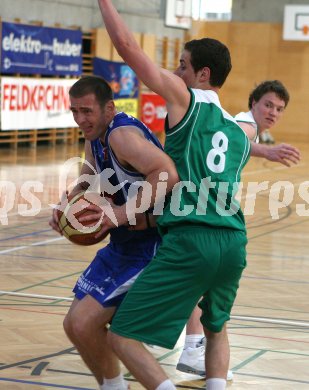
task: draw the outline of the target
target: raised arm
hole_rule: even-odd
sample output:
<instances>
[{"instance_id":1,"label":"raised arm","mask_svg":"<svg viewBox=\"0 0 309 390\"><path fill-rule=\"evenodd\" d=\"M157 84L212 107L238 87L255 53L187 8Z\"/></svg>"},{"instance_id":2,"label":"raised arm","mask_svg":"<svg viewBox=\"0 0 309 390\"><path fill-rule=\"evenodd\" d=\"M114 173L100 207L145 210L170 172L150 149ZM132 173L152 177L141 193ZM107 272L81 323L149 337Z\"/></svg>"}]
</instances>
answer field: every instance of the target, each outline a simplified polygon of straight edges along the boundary
<instances>
[{"instance_id":1,"label":"raised arm","mask_svg":"<svg viewBox=\"0 0 309 390\"><path fill-rule=\"evenodd\" d=\"M162 96L167 101L168 109L170 104L180 106L186 110L189 105L190 99L190 95L184 82L179 77L168 71L158 67L143 51L137 43L132 33L127 27L113 5L111 0L98 0L105 26L116 49L125 62L135 71L140 80L153 91ZM183 115L185 111L181 113Z\"/></svg>"}]
</instances>

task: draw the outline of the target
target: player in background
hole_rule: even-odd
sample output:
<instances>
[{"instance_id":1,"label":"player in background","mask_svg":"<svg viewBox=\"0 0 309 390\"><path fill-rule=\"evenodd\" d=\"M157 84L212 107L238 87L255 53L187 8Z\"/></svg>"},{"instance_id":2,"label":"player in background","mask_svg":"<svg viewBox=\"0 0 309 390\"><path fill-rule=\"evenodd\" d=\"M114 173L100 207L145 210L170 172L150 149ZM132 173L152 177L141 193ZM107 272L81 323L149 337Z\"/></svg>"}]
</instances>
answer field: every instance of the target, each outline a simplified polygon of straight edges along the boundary
<instances>
[{"instance_id":1,"label":"player in background","mask_svg":"<svg viewBox=\"0 0 309 390\"><path fill-rule=\"evenodd\" d=\"M251 156L262 157L274 162L278 162L288 166L299 163L300 158L300 154L298 149L288 144L280 144L272 147L265 145L258 144L259 137L267 130L275 126L282 116L289 102L289 94L285 86L278 80L265 80L254 88L249 95L248 104L249 112L239 112L235 117L238 123L246 132L252 143Z\"/></svg>"}]
</instances>

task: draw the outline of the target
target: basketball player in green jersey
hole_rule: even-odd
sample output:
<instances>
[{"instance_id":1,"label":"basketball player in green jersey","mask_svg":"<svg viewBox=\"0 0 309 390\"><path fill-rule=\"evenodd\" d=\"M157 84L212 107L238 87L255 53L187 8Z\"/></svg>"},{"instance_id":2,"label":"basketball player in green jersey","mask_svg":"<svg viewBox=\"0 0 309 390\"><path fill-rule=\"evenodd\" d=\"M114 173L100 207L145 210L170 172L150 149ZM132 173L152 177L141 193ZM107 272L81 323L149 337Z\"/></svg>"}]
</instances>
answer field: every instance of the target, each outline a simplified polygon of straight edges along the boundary
<instances>
[{"instance_id":1,"label":"basketball player in green jersey","mask_svg":"<svg viewBox=\"0 0 309 390\"><path fill-rule=\"evenodd\" d=\"M133 375L148 389L165 390L176 389L154 357L144 347L142 342L173 348L185 324L198 300L203 296L200 306L203 312L202 321L208 341L206 356L207 390L225 389L229 358L229 346L225 323L229 320L242 272L246 264L246 232L243 215L234 197L242 169L248 158L250 150L249 140L232 116L221 107L217 93L231 70L230 52L221 42L208 38L188 42L185 46L176 75L153 64L138 45L109 0L98 0L105 25L118 52L150 89L164 97L167 103L168 116L166 126L166 141L165 150L174 161L181 181L174 189L168 204L158 222L163 241L154 259L136 281L112 322L110 340L115 351ZM122 205L116 212L122 222L126 222L125 209ZM102 232L113 226L108 218L104 217Z\"/></svg>"},{"instance_id":2,"label":"basketball player in green jersey","mask_svg":"<svg viewBox=\"0 0 309 390\"><path fill-rule=\"evenodd\" d=\"M241 112L235 116L236 120L246 133L251 142L251 156L263 158L273 162L277 162L289 167L293 164L298 164L300 160L300 153L298 149L291 145L283 143L278 145L272 146L258 143L260 135L267 129L271 128L276 125L284 113L289 102L289 93L285 86L278 80L265 80L254 88L250 93L248 101L249 112ZM207 341L204 336L203 328L200 320L201 312L197 306L191 316L186 327L186 334L184 347L177 364L176 369L183 372L205 376L205 345ZM229 371L227 377L228 380L233 378L233 373Z\"/></svg>"}]
</instances>

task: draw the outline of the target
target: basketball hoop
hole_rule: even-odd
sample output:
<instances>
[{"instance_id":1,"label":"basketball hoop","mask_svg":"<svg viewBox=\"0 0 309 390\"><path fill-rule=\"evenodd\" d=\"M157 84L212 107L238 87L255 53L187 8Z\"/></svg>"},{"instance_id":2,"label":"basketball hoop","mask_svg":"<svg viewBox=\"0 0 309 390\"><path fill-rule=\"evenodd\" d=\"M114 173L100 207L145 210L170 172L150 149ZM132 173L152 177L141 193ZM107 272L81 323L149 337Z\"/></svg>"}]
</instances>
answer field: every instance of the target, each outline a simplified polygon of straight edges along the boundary
<instances>
[{"instance_id":1,"label":"basketball hoop","mask_svg":"<svg viewBox=\"0 0 309 390\"><path fill-rule=\"evenodd\" d=\"M309 41L309 5L305 6L301 5L285 5L284 8L283 38L284 40L299 41Z\"/></svg>"},{"instance_id":2,"label":"basketball hoop","mask_svg":"<svg viewBox=\"0 0 309 390\"><path fill-rule=\"evenodd\" d=\"M191 29L192 13L192 0L166 0L166 7L165 24L169 27L179 28L186 29Z\"/></svg>"},{"instance_id":3,"label":"basketball hoop","mask_svg":"<svg viewBox=\"0 0 309 390\"><path fill-rule=\"evenodd\" d=\"M191 18L186 16L175 15L175 19L176 19L178 25L186 25L190 24L191 20Z\"/></svg>"},{"instance_id":4,"label":"basketball hoop","mask_svg":"<svg viewBox=\"0 0 309 390\"><path fill-rule=\"evenodd\" d=\"M308 25L304 25L302 28L302 32L304 36L305 34L307 36L309 33L309 26Z\"/></svg>"}]
</instances>

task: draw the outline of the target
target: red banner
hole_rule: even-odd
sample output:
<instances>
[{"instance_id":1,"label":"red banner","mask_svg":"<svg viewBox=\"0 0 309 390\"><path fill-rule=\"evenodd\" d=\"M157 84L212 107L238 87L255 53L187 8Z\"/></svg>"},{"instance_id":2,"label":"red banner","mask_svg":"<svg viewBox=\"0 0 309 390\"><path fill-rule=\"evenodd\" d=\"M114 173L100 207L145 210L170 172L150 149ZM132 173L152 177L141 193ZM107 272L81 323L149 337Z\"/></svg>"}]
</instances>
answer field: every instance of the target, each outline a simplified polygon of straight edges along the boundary
<instances>
[{"instance_id":1,"label":"red banner","mask_svg":"<svg viewBox=\"0 0 309 390\"><path fill-rule=\"evenodd\" d=\"M1 130L16 130L33 129L56 128L77 127L70 110L70 104L68 91L77 79L39 78L5 77L1 77Z\"/></svg>"},{"instance_id":2,"label":"red banner","mask_svg":"<svg viewBox=\"0 0 309 390\"><path fill-rule=\"evenodd\" d=\"M160 132L164 131L164 124L167 111L166 112L166 107L165 100L161 96L154 94L141 94L141 120L154 132Z\"/></svg>"}]
</instances>

